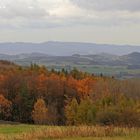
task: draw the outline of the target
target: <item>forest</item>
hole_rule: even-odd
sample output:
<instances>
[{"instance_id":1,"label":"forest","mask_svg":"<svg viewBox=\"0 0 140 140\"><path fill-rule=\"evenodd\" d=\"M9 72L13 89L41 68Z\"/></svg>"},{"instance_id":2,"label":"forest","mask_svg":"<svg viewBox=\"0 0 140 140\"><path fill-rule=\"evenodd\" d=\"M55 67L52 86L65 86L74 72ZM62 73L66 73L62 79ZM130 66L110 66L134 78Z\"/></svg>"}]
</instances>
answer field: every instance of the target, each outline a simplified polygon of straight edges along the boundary
<instances>
[{"instance_id":1,"label":"forest","mask_svg":"<svg viewBox=\"0 0 140 140\"><path fill-rule=\"evenodd\" d=\"M59 125L62 126L68 125L72 126L83 125L106 125L121 126L136 127L140 127L140 79L133 79L119 80L114 77L107 77L102 75L98 76L79 71L75 68L70 71L63 69L61 71L49 70L46 67L33 64L29 67L23 67L12 64L10 62L4 61L7 65L13 65L7 69L6 67L0 68L0 120L14 122L33 124Z\"/></svg>"}]
</instances>

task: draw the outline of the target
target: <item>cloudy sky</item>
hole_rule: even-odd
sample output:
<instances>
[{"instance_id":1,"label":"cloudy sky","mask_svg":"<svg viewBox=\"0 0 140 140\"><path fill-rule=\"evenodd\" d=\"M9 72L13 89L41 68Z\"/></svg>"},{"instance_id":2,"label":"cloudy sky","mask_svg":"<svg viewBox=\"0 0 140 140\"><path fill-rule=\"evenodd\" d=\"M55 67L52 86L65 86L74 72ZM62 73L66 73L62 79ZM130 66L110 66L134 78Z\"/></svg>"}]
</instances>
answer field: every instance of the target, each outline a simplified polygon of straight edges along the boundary
<instances>
[{"instance_id":1,"label":"cloudy sky","mask_svg":"<svg viewBox=\"0 0 140 140\"><path fill-rule=\"evenodd\" d=\"M0 0L0 42L42 42L50 40L59 41L65 41L88 42L102 43L117 44L131 44L140 45L140 0Z\"/></svg>"}]
</instances>

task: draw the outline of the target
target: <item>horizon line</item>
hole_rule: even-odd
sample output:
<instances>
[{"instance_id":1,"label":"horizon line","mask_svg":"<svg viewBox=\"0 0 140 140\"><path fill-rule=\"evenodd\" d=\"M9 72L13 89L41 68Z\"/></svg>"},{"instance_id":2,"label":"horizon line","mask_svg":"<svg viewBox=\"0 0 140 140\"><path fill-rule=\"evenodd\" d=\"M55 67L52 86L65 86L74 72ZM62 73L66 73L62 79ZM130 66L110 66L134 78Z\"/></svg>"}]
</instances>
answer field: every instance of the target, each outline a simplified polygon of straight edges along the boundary
<instances>
[{"instance_id":1,"label":"horizon line","mask_svg":"<svg viewBox=\"0 0 140 140\"><path fill-rule=\"evenodd\" d=\"M0 44L4 44L8 43L6 44L10 43L8 44L12 43L10 44L22 43L29 44L27 43L34 44L38 44L51 43L49 42L54 43L76 43L89 44L104 45L112 45L116 46L114 45L119 46L133 46L140 47L140 43L139 45L134 44L136 45L132 44L126 44L128 43L121 44L117 43L119 44L115 43L98 43L94 42L82 41L84 42L76 41L61 41L55 40L52 40L48 41L43 41L39 42L25 41L3 41L5 42L1 41L3 42L0 41Z\"/></svg>"}]
</instances>

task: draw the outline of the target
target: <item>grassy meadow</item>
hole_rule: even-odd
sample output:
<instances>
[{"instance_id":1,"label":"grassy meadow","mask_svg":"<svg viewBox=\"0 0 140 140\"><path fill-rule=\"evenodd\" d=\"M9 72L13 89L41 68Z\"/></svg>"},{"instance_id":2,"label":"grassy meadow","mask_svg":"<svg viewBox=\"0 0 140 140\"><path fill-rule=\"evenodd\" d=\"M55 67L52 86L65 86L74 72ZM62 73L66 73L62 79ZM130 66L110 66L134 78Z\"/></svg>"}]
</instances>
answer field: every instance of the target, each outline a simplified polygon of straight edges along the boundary
<instances>
[{"instance_id":1,"label":"grassy meadow","mask_svg":"<svg viewBox=\"0 0 140 140\"><path fill-rule=\"evenodd\" d=\"M1 125L0 128L0 140L56 140L54 139L59 140L139 140L140 138L140 129L138 128L125 128L109 126L105 127L97 126L73 126L66 127L53 126L29 125Z\"/></svg>"}]
</instances>

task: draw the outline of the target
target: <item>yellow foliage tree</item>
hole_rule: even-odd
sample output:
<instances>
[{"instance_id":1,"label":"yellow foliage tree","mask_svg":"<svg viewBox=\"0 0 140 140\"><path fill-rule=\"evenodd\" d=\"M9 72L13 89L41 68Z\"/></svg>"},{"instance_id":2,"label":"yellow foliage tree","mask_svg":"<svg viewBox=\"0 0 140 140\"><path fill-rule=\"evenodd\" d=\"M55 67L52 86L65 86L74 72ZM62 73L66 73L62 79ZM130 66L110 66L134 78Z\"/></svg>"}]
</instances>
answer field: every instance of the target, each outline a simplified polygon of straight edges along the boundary
<instances>
[{"instance_id":1,"label":"yellow foliage tree","mask_svg":"<svg viewBox=\"0 0 140 140\"><path fill-rule=\"evenodd\" d=\"M32 112L32 117L34 121L35 124L46 124L47 122L47 115L48 109L46 107L45 101L42 99L38 99L36 103L34 104L34 108Z\"/></svg>"}]
</instances>

